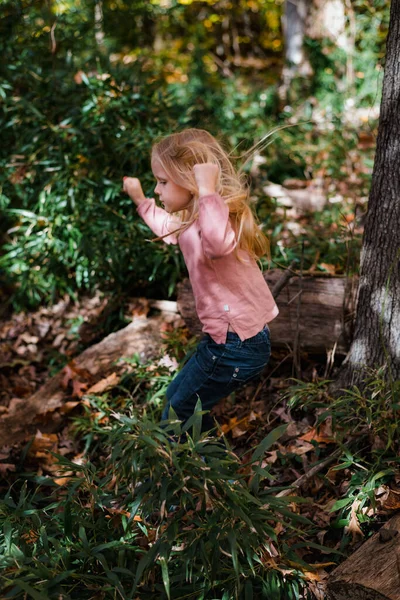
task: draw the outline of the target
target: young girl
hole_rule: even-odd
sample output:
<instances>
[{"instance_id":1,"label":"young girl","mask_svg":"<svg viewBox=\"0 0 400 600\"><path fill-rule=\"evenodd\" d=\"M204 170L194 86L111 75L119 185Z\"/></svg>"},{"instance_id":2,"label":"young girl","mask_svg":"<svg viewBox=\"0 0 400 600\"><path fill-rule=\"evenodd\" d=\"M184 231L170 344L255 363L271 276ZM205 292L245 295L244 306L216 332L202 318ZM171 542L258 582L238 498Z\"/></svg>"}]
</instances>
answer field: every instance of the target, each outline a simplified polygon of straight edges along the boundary
<instances>
[{"instance_id":1,"label":"young girl","mask_svg":"<svg viewBox=\"0 0 400 600\"><path fill-rule=\"evenodd\" d=\"M195 352L170 384L166 392L167 402L161 418L167 419L171 405L181 420L185 421L193 414L196 403L200 397L203 409L208 411L220 400L259 375L270 359L270 337L267 323L277 316L278 310L270 291L255 260L268 252L268 242L256 224L249 203L249 192L243 179L235 170L226 152L212 135L201 129L187 129L167 136L153 146L151 158L152 171L157 181L155 191L163 208L157 207L154 198L145 198L138 178L124 177L123 188L137 206L138 213L157 236L153 241L163 240L166 244L178 244L183 254L194 294L197 312L205 333ZM210 415L203 416L203 431L212 429L214 425Z\"/></svg>"}]
</instances>

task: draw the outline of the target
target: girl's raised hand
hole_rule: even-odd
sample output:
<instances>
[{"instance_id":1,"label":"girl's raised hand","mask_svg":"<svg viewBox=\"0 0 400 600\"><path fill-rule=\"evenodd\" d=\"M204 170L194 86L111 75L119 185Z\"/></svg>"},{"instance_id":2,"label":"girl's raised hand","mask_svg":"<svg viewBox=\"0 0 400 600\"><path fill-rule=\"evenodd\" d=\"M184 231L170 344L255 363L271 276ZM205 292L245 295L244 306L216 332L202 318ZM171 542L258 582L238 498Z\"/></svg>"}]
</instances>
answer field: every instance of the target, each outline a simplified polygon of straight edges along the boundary
<instances>
[{"instance_id":1,"label":"girl's raised hand","mask_svg":"<svg viewBox=\"0 0 400 600\"><path fill-rule=\"evenodd\" d=\"M137 206L147 199L146 198L142 189L141 184L138 178L128 177L123 177L123 191L126 192Z\"/></svg>"},{"instance_id":2,"label":"girl's raised hand","mask_svg":"<svg viewBox=\"0 0 400 600\"><path fill-rule=\"evenodd\" d=\"M220 170L217 164L211 163L203 163L199 164L194 164L193 170L199 192L199 196L215 193L219 178Z\"/></svg>"}]
</instances>

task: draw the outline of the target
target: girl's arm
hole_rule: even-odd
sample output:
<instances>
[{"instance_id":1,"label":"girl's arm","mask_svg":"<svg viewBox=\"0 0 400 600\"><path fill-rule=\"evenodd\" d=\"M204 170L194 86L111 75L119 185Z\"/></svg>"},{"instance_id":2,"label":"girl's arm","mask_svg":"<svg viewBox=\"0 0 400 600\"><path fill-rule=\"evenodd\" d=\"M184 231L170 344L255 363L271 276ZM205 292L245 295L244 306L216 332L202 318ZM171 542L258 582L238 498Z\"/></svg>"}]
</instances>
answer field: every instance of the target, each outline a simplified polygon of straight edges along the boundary
<instances>
[{"instance_id":1,"label":"girl's arm","mask_svg":"<svg viewBox=\"0 0 400 600\"><path fill-rule=\"evenodd\" d=\"M124 177L123 184L123 189L130 197L136 205L138 213L145 222L158 237L165 235L177 228L173 223L170 223L170 215L160 207L156 206L154 198L145 198L140 182L137 178ZM167 244L178 244L176 234L166 236L163 241Z\"/></svg>"},{"instance_id":2,"label":"girl's arm","mask_svg":"<svg viewBox=\"0 0 400 600\"><path fill-rule=\"evenodd\" d=\"M202 245L204 253L208 258L215 259L219 258L232 252L236 246L237 239L229 218L229 209L222 197L215 191L219 176L219 169L217 165L210 163L196 164L193 169L199 191L199 226L201 233Z\"/></svg>"}]
</instances>

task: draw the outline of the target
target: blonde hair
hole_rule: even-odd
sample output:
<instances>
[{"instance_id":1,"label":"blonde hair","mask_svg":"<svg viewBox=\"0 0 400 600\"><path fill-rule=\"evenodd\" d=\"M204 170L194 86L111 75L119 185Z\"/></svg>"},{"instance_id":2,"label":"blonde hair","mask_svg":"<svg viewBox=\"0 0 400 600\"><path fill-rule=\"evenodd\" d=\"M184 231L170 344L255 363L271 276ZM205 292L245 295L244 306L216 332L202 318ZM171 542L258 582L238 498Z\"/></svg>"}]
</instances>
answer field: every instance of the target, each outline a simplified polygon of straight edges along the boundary
<instances>
[{"instance_id":1,"label":"blonde hair","mask_svg":"<svg viewBox=\"0 0 400 600\"><path fill-rule=\"evenodd\" d=\"M229 209L229 216L237 236L237 243L235 249L236 258L244 263L238 250L245 250L252 258L257 259L265 255L270 259L270 252L269 241L260 228L257 219L250 206L249 188L244 173L234 168L231 158L218 141L206 130L191 128L169 135L162 138L153 145L151 159L159 162L164 170L174 183L190 191L193 197L193 201L189 208L180 211L180 227L151 241L158 241L174 233L178 235L192 224L198 218L198 191L193 171L194 164L210 162L219 165L220 175L216 190L221 196ZM255 146L248 151L254 150Z\"/></svg>"}]
</instances>

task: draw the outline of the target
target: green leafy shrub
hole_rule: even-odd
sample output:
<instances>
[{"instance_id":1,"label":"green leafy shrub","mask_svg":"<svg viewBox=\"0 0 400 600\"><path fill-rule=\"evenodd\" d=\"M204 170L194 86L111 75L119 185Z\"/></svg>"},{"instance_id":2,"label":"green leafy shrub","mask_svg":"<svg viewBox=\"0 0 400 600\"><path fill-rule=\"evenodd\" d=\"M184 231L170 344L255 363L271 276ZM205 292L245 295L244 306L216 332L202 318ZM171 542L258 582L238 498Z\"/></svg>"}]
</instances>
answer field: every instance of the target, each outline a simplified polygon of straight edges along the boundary
<instances>
[{"instance_id":1,"label":"green leafy shrub","mask_svg":"<svg viewBox=\"0 0 400 600\"><path fill-rule=\"evenodd\" d=\"M265 200L261 184L267 178L279 183L290 177L311 178L315 175L341 179L348 152L357 146L357 130L343 131L341 99L337 97L334 66L344 58L318 48L314 58L319 60L313 90L322 106L314 106L302 93L289 109L280 112L277 88L280 67L272 48L281 48L278 38L280 6L257 8L272 29L258 40L269 49L272 67L255 73L234 65L228 77L217 66L214 43L206 27L220 29L225 14L203 2L203 9L210 18L198 22L196 5L174 3L168 8L159 3L104 3L104 45L96 43L93 5L48 3L4 2L0 42L3 60L0 69L0 122L3 143L0 149L0 274L2 284L14 288L12 301L16 308L34 306L66 292L70 294L95 287L171 298L186 269L178 249L144 242L149 233L128 197L121 193L122 175L141 176L146 194L154 194L149 162L150 145L159 134L190 126L205 127L223 139L240 154L277 125L292 123L295 127L280 131L264 154L267 161L253 185L262 204ZM356 5L364 24L374 11L373 25L368 26L369 45L361 35L356 58L358 62L366 46L382 57L382 3L372 11L360 2ZM357 88L364 102L371 101L373 85L367 71L363 86ZM331 128L317 129L313 112L322 108ZM235 8L235 18L242 22L247 8ZM164 41L157 51L152 45L157 32ZM329 78L330 93L327 97L325 76ZM259 22L250 14L252 27ZM369 53L368 64L375 62Z\"/></svg>"},{"instance_id":2,"label":"green leafy shrub","mask_svg":"<svg viewBox=\"0 0 400 600\"><path fill-rule=\"evenodd\" d=\"M329 391L328 382L322 381L315 383L297 382L286 394L291 408L317 412L316 429L329 422L339 451L337 463L331 470L338 473L338 478L346 478L345 494L331 506L331 511L338 514L332 527L347 528L352 520L361 524L370 524L376 509L376 491L379 486L390 482L398 470L399 456L400 422L398 418L398 412L400 405L400 381L391 381L384 369L371 371L362 388L354 386L332 396ZM349 541L349 534L345 534L343 544Z\"/></svg>"},{"instance_id":3,"label":"green leafy shrub","mask_svg":"<svg viewBox=\"0 0 400 600\"><path fill-rule=\"evenodd\" d=\"M248 598L299 599L302 582L302 570L308 568L290 547L290 539L298 525L311 526L310 522L290 510L289 506L296 498L278 498L269 486L271 478L267 467L260 467L260 459L285 430L286 425L270 432L255 450L246 466L219 440L200 433L201 405L184 428L175 420L164 428L146 419L133 415L110 413L105 424L94 426L97 442L80 466L62 457L57 457L64 470L65 483L49 494L49 482L43 481L32 493L27 490L32 484L23 483L19 492L12 488L0 503L2 530L0 537L1 590L7 597L60 598L114 598L116 593L122 598ZM279 523L284 532L279 538L274 529Z\"/></svg>"}]
</instances>

